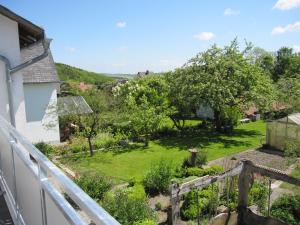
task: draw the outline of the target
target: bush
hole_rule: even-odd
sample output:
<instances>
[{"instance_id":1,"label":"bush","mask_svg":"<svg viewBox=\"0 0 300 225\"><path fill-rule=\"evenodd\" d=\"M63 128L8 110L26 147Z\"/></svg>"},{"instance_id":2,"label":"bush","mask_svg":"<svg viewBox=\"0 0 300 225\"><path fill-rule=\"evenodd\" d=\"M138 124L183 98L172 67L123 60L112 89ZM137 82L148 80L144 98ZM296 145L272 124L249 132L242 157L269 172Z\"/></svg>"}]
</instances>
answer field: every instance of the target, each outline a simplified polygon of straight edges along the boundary
<instances>
[{"instance_id":1,"label":"bush","mask_svg":"<svg viewBox=\"0 0 300 225\"><path fill-rule=\"evenodd\" d=\"M43 142L40 142L36 144L35 143L35 147L41 151L39 152L41 152L48 157L49 156L54 152L54 147L50 145Z\"/></svg>"},{"instance_id":2,"label":"bush","mask_svg":"<svg viewBox=\"0 0 300 225\"><path fill-rule=\"evenodd\" d=\"M208 155L208 152L205 150L199 150L197 156L195 163L195 166L200 167L201 167L207 164L208 158L207 159ZM192 156L188 157L183 161L182 167L191 167L193 166L191 157Z\"/></svg>"},{"instance_id":3,"label":"bush","mask_svg":"<svg viewBox=\"0 0 300 225\"><path fill-rule=\"evenodd\" d=\"M262 182L254 182L250 190L249 197L249 205L255 204L259 207L258 208L261 213L265 214L267 210L268 194L268 189L266 184Z\"/></svg>"},{"instance_id":4,"label":"bush","mask_svg":"<svg viewBox=\"0 0 300 225\"><path fill-rule=\"evenodd\" d=\"M184 196L184 200L183 204L181 208L181 215L183 219L188 220L196 219L198 214L198 207L199 209L200 216L212 215L215 214L218 204L218 187L214 185L211 185L206 188L200 191L192 191L188 193ZM198 196L198 202L197 199L197 194Z\"/></svg>"},{"instance_id":5,"label":"bush","mask_svg":"<svg viewBox=\"0 0 300 225\"><path fill-rule=\"evenodd\" d=\"M204 175L214 175L224 172L224 168L218 165L213 165L210 167L205 169L204 171Z\"/></svg>"},{"instance_id":6,"label":"bush","mask_svg":"<svg viewBox=\"0 0 300 225\"><path fill-rule=\"evenodd\" d=\"M153 212L148 205L146 195L144 191L142 186L138 186L123 190L118 190L113 193L109 191L105 196L103 200L102 206L115 218L123 225L131 225L135 224L152 225L153 214Z\"/></svg>"},{"instance_id":7,"label":"bush","mask_svg":"<svg viewBox=\"0 0 300 225\"><path fill-rule=\"evenodd\" d=\"M300 195L294 195L296 196L290 195L284 195L278 199L274 202L271 208L271 216L279 219L291 225L299 225L300 223Z\"/></svg>"},{"instance_id":8,"label":"bush","mask_svg":"<svg viewBox=\"0 0 300 225\"><path fill-rule=\"evenodd\" d=\"M135 225L156 225L156 222L152 220L143 220L145 221L140 221L133 224Z\"/></svg>"},{"instance_id":9,"label":"bush","mask_svg":"<svg viewBox=\"0 0 300 225\"><path fill-rule=\"evenodd\" d=\"M75 178L75 183L79 186L92 198L96 201L99 201L103 199L105 193L110 190L112 186L112 182L108 179L102 176L96 175L84 175L80 177L76 179Z\"/></svg>"},{"instance_id":10,"label":"bush","mask_svg":"<svg viewBox=\"0 0 300 225\"><path fill-rule=\"evenodd\" d=\"M224 172L224 168L218 165L214 165L205 169L196 167L184 168L180 169L182 170L180 171L177 170L177 176L182 175L186 177L191 176L196 176L200 177L208 175L215 175Z\"/></svg>"},{"instance_id":11,"label":"bush","mask_svg":"<svg viewBox=\"0 0 300 225\"><path fill-rule=\"evenodd\" d=\"M86 138L82 137L83 136L80 136L72 138L70 143L69 146L69 151L72 153L78 153L83 151L87 151L89 149L88 144Z\"/></svg>"},{"instance_id":12,"label":"bush","mask_svg":"<svg viewBox=\"0 0 300 225\"><path fill-rule=\"evenodd\" d=\"M200 149L202 150L199 150L197 155L196 162L196 166L201 167L204 165L206 165L208 160L208 154L207 150L206 150Z\"/></svg>"},{"instance_id":13,"label":"bush","mask_svg":"<svg viewBox=\"0 0 300 225\"><path fill-rule=\"evenodd\" d=\"M285 156L288 157L292 158L296 158L300 157L300 140L291 140L293 141L288 141L285 146L284 153Z\"/></svg>"},{"instance_id":14,"label":"bush","mask_svg":"<svg viewBox=\"0 0 300 225\"><path fill-rule=\"evenodd\" d=\"M153 164L148 172L145 176L143 182L143 184L147 193L152 194L164 193L168 191L169 186L171 182L173 172L172 169L171 163L170 163L165 160L160 160L158 164Z\"/></svg>"}]
</instances>

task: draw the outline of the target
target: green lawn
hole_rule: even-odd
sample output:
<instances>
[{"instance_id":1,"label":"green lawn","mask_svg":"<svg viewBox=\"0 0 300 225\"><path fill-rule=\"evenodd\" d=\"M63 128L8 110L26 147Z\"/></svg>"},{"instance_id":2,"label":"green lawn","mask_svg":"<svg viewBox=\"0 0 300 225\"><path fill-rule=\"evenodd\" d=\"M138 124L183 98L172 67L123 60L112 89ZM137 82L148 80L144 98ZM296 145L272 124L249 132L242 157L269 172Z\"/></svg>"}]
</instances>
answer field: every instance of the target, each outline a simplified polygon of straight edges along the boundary
<instances>
[{"instance_id":1,"label":"green lawn","mask_svg":"<svg viewBox=\"0 0 300 225\"><path fill-rule=\"evenodd\" d=\"M266 127L264 121L259 121L241 125L231 134L220 134L207 130L202 131L196 134L179 137L163 138L155 141L151 141L147 148L141 146L133 149L126 149L121 152L97 152L93 157L85 156L67 158L60 160L75 171L80 173L87 172L97 172L113 178L117 181L126 181L134 177L140 181L149 168L150 168L151 164L162 158L172 161L175 166L181 163L183 159L189 155L187 150L192 147L197 147L208 150L208 158L211 160L235 153L258 147L265 132Z\"/></svg>"}]
</instances>

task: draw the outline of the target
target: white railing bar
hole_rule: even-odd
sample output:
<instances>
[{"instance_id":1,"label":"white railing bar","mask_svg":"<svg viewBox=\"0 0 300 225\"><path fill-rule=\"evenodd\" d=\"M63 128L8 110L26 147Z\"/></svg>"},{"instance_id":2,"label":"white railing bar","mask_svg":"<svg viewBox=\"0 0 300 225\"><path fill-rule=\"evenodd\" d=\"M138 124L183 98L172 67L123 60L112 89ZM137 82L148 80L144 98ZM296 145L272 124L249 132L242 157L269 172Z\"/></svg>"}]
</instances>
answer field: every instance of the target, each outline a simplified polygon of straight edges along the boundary
<instances>
[{"instance_id":1,"label":"white railing bar","mask_svg":"<svg viewBox=\"0 0 300 225\"><path fill-rule=\"evenodd\" d=\"M86 224L79 215L74 209L65 199L61 194L60 192L56 190L56 189L51 183L48 179L45 179L41 181L42 189L46 191L49 195L49 196L53 201L58 208L62 211L66 219L73 225L86 225Z\"/></svg>"},{"instance_id":2,"label":"white railing bar","mask_svg":"<svg viewBox=\"0 0 300 225\"><path fill-rule=\"evenodd\" d=\"M105 224L114 225L120 225L116 220L101 207L89 196L83 191L72 181L59 169L44 155L40 151L21 135L16 131L14 127L10 126L10 124L0 116L0 124L4 125L9 132L14 138L18 140L18 143L25 147L28 152L33 156L39 165L53 176L61 184L65 191L69 196L93 221L95 223L99 225L107 225ZM2 130L5 135L6 133L4 130ZM4 129L0 125L0 129ZM6 135L8 139L10 135ZM21 159L25 160L24 157Z\"/></svg>"}]
</instances>

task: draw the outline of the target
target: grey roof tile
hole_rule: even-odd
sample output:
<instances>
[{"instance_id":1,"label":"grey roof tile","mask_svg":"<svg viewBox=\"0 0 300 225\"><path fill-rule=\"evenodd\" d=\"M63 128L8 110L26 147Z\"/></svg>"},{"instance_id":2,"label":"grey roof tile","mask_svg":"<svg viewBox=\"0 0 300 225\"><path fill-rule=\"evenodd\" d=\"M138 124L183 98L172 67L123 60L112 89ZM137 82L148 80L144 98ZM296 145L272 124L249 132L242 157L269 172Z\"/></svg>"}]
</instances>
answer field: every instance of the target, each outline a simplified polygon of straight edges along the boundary
<instances>
[{"instance_id":1,"label":"grey roof tile","mask_svg":"<svg viewBox=\"0 0 300 225\"><path fill-rule=\"evenodd\" d=\"M51 52L50 53L47 57L28 67L27 67L22 70L23 78L23 83L49 83L59 82L59 80L55 67L54 61ZM43 53L43 47L42 42L38 42L40 43L34 44L32 45L22 49L21 52L21 58L23 62L27 61Z\"/></svg>"}]
</instances>

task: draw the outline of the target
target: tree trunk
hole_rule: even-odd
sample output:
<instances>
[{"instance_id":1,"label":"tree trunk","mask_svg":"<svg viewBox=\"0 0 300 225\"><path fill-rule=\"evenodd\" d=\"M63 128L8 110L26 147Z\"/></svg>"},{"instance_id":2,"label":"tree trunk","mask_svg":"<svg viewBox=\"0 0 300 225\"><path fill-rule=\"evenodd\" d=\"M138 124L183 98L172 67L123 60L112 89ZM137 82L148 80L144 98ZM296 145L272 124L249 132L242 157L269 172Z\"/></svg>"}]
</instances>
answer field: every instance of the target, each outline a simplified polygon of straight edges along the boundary
<instances>
[{"instance_id":1,"label":"tree trunk","mask_svg":"<svg viewBox=\"0 0 300 225\"><path fill-rule=\"evenodd\" d=\"M221 130L222 132L222 124L221 115L220 111L215 110L214 113L215 120L214 120L216 131L220 132Z\"/></svg>"},{"instance_id":2,"label":"tree trunk","mask_svg":"<svg viewBox=\"0 0 300 225\"><path fill-rule=\"evenodd\" d=\"M94 152L93 151L93 146L91 141L91 137L88 137L88 141L89 145L90 156L93 156Z\"/></svg>"},{"instance_id":3,"label":"tree trunk","mask_svg":"<svg viewBox=\"0 0 300 225\"><path fill-rule=\"evenodd\" d=\"M178 120L172 117L169 118L173 121L174 126L179 130L182 130L184 128L185 124L185 120L184 119L182 124L181 126L179 118Z\"/></svg>"}]
</instances>

